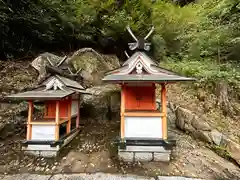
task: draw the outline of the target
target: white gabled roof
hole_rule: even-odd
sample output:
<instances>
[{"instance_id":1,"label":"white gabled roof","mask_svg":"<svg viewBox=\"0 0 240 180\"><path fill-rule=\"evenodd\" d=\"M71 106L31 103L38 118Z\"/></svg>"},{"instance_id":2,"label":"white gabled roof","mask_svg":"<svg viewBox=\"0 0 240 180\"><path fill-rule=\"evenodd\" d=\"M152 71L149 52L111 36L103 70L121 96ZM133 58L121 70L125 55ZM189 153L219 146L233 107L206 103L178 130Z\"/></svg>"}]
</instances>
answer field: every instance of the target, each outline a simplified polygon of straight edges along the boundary
<instances>
[{"instance_id":1,"label":"white gabled roof","mask_svg":"<svg viewBox=\"0 0 240 180\"><path fill-rule=\"evenodd\" d=\"M106 75L103 79L103 81L119 82L124 81L124 82L129 81L142 81L161 82L165 82L169 81L173 82L178 81L191 81L195 80L194 78L190 78L179 75L178 74L163 68L159 67L157 63L149 57L146 53L142 52L136 52L119 68L111 71L106 74Z\"/></svg>"},{"instance_id":2,"label":"white gabled roof","mask_svg":"<svg viewBox=\"0 0 240 180\"><path fill-rule=\"evenodd\" d=\"M130 66L140 57L142 58L145 63L151 65L151 64L156 65L157 65L156 62L153 61L150 57L145 54L147 53L142 52L138 52L140 51L136 52L125 62L124 62L123 66L127 65L131 65Z\"/></svg>"},{"instance_id":3,"label":"white gabled roof","mask_svg":"<svg viewBox=\"0 0 240 180\"><path fill-rule=\"evenodd\" d=\"M52 76L43 82L42 85L49 86L52 84L53 84L53 82L58 85L60 85L57 87L61 88L59 87L70 87L83 90L85 89L77 82L67 78L57 75L53 76Z\"/></svg>"}]
</instances>

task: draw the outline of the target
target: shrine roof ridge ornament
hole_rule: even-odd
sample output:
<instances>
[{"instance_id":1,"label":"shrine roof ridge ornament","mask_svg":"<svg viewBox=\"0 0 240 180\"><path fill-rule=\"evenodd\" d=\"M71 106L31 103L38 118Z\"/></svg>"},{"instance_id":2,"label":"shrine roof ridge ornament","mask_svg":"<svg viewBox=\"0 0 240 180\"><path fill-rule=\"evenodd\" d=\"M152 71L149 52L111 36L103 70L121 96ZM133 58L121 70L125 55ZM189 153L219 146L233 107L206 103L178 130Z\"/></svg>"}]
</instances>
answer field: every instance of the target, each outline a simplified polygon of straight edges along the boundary
<instances>
[{"instance_id":1,"label":"shrine roof ridge ornament","mask_svg":"<svg viewBox=\"0 0 240 180\"><path fill-rule=\"evenodd\" d=\"M131 50L142 50L149 51L150 49L150 47L151 43L148 43L146 42L147 40L151 35L154 31L154 30L155 29L153 25L152 27L148 34L143 38L137 38L132 31L129 25L127 27L127 30L129 33L133 38L136 42L132 43L128 43L130 51Z\"/></svg>"},{"instance_id":2,"label":"shrine roof ridge ornament","mask_svg":"<svg viewBox=\"0 0 240 180\"><path fill-rule=\"evenodd\" d=\"M136 42L134 43L129 43L129 46L130 50L137 50L129 57L125 50L125 53L128 58L123 64L121 67L110 71L106 73L106 75L103 79L103 81L110 82L118 83L125 82L141 81L150 82L159 82L157 83L165 82L190 81L194 81L195 79L190 77L186 77L178 74L174 72L158 66L158 63L148 56L144 51L149 51L151 43L147 43L146 41L154 31L154 27L152 27L150 31L143 39L139 39L134 35L129 26L127 26L127 29L130 34Z\"/></svg>"}]
</instances>

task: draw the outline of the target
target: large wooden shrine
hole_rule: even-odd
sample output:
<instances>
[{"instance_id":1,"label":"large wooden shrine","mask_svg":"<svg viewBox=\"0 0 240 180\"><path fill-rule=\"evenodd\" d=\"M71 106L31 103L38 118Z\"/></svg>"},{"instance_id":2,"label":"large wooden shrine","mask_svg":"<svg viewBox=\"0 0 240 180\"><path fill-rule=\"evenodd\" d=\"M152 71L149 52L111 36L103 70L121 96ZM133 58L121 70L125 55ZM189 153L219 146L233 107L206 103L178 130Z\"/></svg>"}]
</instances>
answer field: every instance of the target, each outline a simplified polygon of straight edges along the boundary
<instances>
[{"instance_id":1,"label":"large wooden shrine","mask_svg":"<svg viewBox=\"0 0 240 180\"><path fill-rule=\"evenodd\" d=\"M126 161L169 161L172 147L174 146L176 141L168 138L167 115L167 101L166 88L167 84L174 83L180 81L192 81L193 78L184 77L163 68L159 67L157 63L150 58L144 51L149 50L149 44L139 40L135 37L129 28L127 29L137 42L129 44L131 50L136 50L120 68L108 72L104 78L103 81L111 83L118 83L121 87L121 112L119 148L118 153L120 158ZM157 110L156 101L156 84L160 85L161 103L161 108ZM144 41L151 34L152 30L145 38Z\"/></svg>"},{"instance_id":2,"label":"large wooden shrine","mask_svg":"<svg viewBox=\"0 0 240 180\"><path fill-rule=\"evenodd\" d=\"M59 150L76 136L79 131L80 110L80 97L82 93L86 93L85 89L76 81L70 78L62 76L59 72L62 69L54 67L48 67L52 70L47 78L35 88L30 91L23 92L11 95L6 98L13 100L23 100L28 102L28 107L27 130L26 139L22 143L22 149L31 154L49 157L56 156ZM43 104L42 116L34 117L34 104L39 104L39 102ZM57 69L55 73L54 69Z\"/></svg>"}]
</instances>

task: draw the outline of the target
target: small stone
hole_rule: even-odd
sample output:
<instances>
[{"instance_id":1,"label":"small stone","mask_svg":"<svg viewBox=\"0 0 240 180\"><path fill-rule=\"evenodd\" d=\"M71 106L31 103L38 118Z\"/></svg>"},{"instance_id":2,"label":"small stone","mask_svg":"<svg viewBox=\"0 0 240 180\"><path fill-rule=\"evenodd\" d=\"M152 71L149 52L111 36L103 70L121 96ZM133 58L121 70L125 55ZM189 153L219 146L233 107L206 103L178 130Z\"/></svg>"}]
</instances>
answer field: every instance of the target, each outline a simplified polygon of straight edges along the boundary
<instances>
[{"instance_id":1,"label":"small stone","mask_svg":"<svg viewBox=\"0 0 240 180\"><path fill-rule=\"evenodd\" d=\"M35 171L39 171L41 168L40 167L36 167L35 170Z\"/></svg>"},{"instance_id":2,"label":"small stone","mask_svg":"<svg viewBox=\"0 0 240 180\"><path fill-rule=\"evenodd\" d=\"M55 170L56 168L56 166L54 166L53 165L52 170Z\"/></svg>"},{"instance_id":3,"label":"small stone","mask_svg":"<svg viewBox=\"0 0 240 180\"><path fill-rule=\"evenodd\" d=\"M218 146L220 145L222 140L223 134L216 130L212 130L210 134L211 136L212 141Z\"/></svg>"}]
</instances>

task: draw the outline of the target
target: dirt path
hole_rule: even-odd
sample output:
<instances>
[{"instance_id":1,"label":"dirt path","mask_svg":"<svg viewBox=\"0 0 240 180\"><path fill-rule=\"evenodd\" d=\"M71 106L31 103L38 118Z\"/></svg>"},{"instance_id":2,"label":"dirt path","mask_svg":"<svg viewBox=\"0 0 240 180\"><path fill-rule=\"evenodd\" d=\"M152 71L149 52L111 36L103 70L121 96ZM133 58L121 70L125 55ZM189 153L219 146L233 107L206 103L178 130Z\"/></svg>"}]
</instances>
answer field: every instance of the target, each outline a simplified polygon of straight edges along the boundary
<instances>
[{"instance_id":1,"label":"dirt path","mask_svg":"<svg viewBox=\"0 0 240 180\"><path fill-rule=\"evenodd\" d=\"M83 128L81 133L64 149L61 152L59 157L55 159L49 159L38 157L33 157L25 155L20 151L20 145L15 141L23 138L23 136L17 135L0 143L0 171L2 174L11 173L41 173L45 174L60 173L90 173L101 172L115 174L134 174L142 176L151 176L168 175L204 178L210 180L220 178L238 179L240 176L240 169L230 162L220 157L205 146L204 144L193 139L189 136L175 129L170 129L169 134L177 139L177 147L173 154L173 160L169 163L150 162L146 163L125 163L117 160L116 153L116 149L113 145L114 138L119 134L119 123L107 123L105 124L91 124Z\"/></svg>"}]
</instances>

